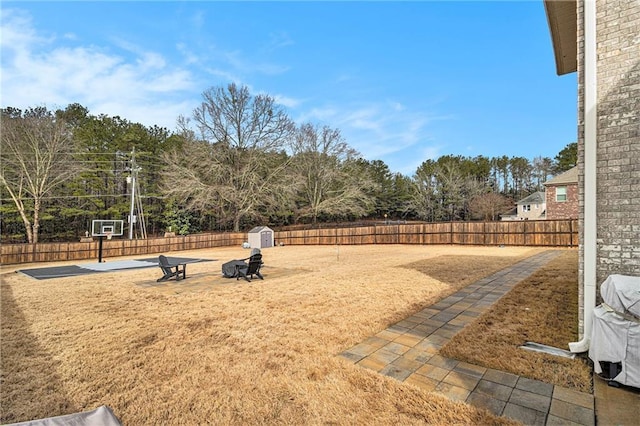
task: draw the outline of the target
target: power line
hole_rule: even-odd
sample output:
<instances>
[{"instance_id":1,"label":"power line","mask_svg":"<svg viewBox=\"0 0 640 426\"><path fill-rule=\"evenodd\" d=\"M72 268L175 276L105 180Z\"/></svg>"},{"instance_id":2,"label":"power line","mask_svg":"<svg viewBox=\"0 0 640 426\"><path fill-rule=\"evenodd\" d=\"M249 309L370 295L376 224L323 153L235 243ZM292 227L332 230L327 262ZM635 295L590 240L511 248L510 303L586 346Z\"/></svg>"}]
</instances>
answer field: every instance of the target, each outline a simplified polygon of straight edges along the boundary
<instances>
[{"instance_id":1,"label":"power line","mask_svg":"<svg viewBox=\"0 0 640 426\"><path fill-rule=\"evenodd\" d=\"M49 199L61 199L84 198L93 198L116 197L128 197L130 194L103 194L99 195L70 195L52 196L38 197L42 200ZM166 197L159 195L141 195L140 198L162 199ZM0 201L13 201L13 198L0 198ZM31 197L27 198L22 197L21 200L29 201L33 199Z\"/></svg>"},{"instance_id":2,"label":"power line","mask_svg":"<svg viewBox=\"0 0 640 426\"><path fill-rule=\"evenodd\" d=\"M102 152L82 151L79 151L75 152L68 152L68 154L75 155L106 155L121 156L126 157L124 156L128 156L131 154L128 152L121 152L123 151L115 152ZM137 154L136 155L140 154L143 155L153 155L153 153L149 151L140 151L135 153Z\"/></svg>"}]
</instances>

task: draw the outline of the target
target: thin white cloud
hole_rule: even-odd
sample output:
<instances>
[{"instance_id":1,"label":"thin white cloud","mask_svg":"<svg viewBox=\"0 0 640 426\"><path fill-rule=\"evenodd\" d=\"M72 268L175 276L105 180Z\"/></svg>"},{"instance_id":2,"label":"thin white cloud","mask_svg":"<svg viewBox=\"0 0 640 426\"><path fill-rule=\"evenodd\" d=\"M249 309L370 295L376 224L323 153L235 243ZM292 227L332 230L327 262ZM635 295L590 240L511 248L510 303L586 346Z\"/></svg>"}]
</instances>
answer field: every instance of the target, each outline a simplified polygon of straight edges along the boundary
<instances>
[{"instance_id":1,"label":"thin white cloud","mask_svg":"<svg viewBox=\"0 0 640 426\"><path fill-rule=\"evenodd\" d=\"M190 65L193 64L199 64L200 60L199 56L189 49L188 45L184 43L176 43L176 50L182 54L185 60L186 64Z\"/></svg>"},{"instance_id":2,"label":"thin white cloud","mask_svg":"<svg viewBox=\"0 0 640 426\"><path fill-rule=\"evenodd\" d=\"M269 76L273 76L286 73L289 69L289 67L267 62L251 60L242 50L240 50L221 52L221 55L225 62L238 72L246 75L250 75L257 72Z\"/></svg>"},{"instance_id":3,"label":"thin white cloud","mask_svg":"<svg viewBox=\"0 0 640 426\"><path fill-rule=\"evenodd\" d=\"M281 95L277 95L273 96L275 100L278 104L282 105L288 108L295 108L299 106L302 102L301 100L294 98Z\"/></svg>"},{"instance_id":4,"label":"thin white cloud","mask_svg":"<svg viewBox=\"0 0 640 426\"><path fill-rule=\"evenodd\" d=\"M344 116L343 123L355 129L362 131L371 131L379 134L385 130L381 127L383 123L380 122L381 115L379 109L375 107L366 107L366 108L354 110Z\"/></svg>"},{"instance_id":5,"label":"thin white cloud","mask_svg":"<svg viewBox=\"0 0 640 426\"><path fill-rule=\"evenodd\" d=\"M118 55L109 50L94 46L83 46L78 43L72 47L55 46L56 37L38 34L29 16L21 11L4 9L1 13L2 49L1 79L2 105L23 108L36 105L56 105L65 106L70 103L77 102L87 107L94 114L102 113L121 116L148 125L155 124L172 128L178 115L190 110L185 99L193 98L193 93L196 88L193 75L189 70L171 66L162 54L122 41L118 45L132 55ZM66 46L74 39L64 35Z\"/></svg>"},{"instance_id":6,"label":"thin white cloud","mask_svg":"<svg viewBox=\"0 0 640 426\"><path fill-rule=\"evenodd\" d=\"M295 44L289 35L285 32L279 31L281 32L276 32L269 34L269 41L266 50L270 51L290 46Z\"/></svg>"},{"instance_id":7,"label":"thin white cloud","mask_svg":"<svg viewBox=\"0 0 640 426\"><path fill-rule=\"evenodd\" d=\"M297 116L295 120L299 123L310 122L319 122L323 125L333 125L329 123L331 123L335 118L338 114L338 110L333 107L327 107L321 108L315 107L307 111L304 111Z\"/></svg>"},{"instance_id":8,"label":"thin white cloud","mask_svg":"<svg viewBox=\"0 0 640 426\"><path fill-rule=\"evenodd\" d=\"M405 108L405 106L399 102L393 101L388 101L389 104L392 109L396 111L403 111Z\"/></svg>"},{"instance_id":9,"label":"thin white cloud","mask_svg":"<svg viewBox=\"0 0 640 426\"><path fill-rule=\"evenodd\" d=\"M5 53L5 48L11 48L12 50L19 51L34 43L45 43L47 39L38 35L34 29L32 23L32 19L30 15L23 11L15 9L4 9L0 8L0 23L2 31L2 37L0 37L0 45L3 51L3 58Z\"/></svg>"},{"instance_id":10,"label":"thin white cloud","mask_svg":"<svg viewBox=\"0 0 640 426\"><path fill-rule=\"evenodd\" d=\"M419 143L427 137L427 125L436 120L449 119L445 116L438 116L422 112L412 111L405 109L400 111L392 105L380 103L358 108L348 109L342 109L334 107L312 110L310 116L328 122L332 126L340 128L350 144L359 150L368 152L370 156L376 158L402 150Z\"/></svg>"},{"instance_id":11,"label":"thin white cloud","mask_svg":"<svg viewBox=\"0 0 640 426\"><path fill-rule=\"evenodd\" d=\"M429 125L435 121L452 119L451 116L438 115L421 111L416 111L398 102L388 101L353 107L332 105L324 108L314 108L303 113L298 116L299 122L306 121L317 122L339 129L349 145L365 155L368 160L382 159L392 170L411 175L424 160L437 157L441 147L434 143L429 131Z\"/></svg>"},{"instance_id":12,"label":"thin white cloud","mask_svg":"<svg viewBox=\"0 0 640 426\"><path fill-rule=\"evenodd\" d=\"M211 67L207 67L203 70L208 74L217 77L226 82L232 82L238 84L243 84L242 79L237 75L226 70Z\"/></svg>"}]
</instances>

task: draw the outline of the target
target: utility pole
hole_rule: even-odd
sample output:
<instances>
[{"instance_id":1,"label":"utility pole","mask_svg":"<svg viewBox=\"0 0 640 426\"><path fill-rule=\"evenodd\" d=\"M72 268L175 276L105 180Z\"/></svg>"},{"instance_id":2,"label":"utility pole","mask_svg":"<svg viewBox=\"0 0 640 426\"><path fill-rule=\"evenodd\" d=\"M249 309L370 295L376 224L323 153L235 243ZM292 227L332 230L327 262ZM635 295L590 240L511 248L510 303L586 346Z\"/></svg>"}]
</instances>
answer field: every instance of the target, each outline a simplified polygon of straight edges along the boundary
<instances>
[{"instance_id":1,"label":"utility pole","mask_svg":"<svg viewBox=\"0 0 640 426\"><path fill-rule=\"evenodd\" d=\"M129 226L129 239L132 240L133 238L133 234L136 218L134 214L135 202L135 192L136 186L137 174L140 169L136 164L135 157L135 147L133 147L131 154L131 164L130 168L131 174L130 178L131 188L131 201L130 205Z\"/></svg>"}]
</instances>

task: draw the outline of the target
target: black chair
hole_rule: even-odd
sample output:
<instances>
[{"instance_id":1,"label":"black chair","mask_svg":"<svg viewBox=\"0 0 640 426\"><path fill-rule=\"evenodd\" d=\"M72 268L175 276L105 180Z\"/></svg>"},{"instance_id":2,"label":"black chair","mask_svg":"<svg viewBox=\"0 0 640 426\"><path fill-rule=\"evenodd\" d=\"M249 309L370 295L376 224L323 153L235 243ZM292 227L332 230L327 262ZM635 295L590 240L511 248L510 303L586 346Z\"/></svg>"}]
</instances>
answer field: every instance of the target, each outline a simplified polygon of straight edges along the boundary
<instances>
[{"instance_id":1,"label":"black chair","mask_svg":"<svg viewBox=\"0 0 640 426\"><path fill-rule=\"evenodd\" d=\"M244 278L246 281L251 282L251 278L255 275L262 280L264 280L263 276L260 273L260 268L263 266L262 255L263 254L257 253L248 258L248 263L241 265L236 265L236 279Z\"/></svg>"},{"instance_id":2,"label":"black chair","mask_svg":"<svg viewBox=\"0 0 640 426\"><path fill-rule=\"evenodd\" d=\"M159 266L162 270L164 275L161 278L157 279L157 282L165 281L175 277L178 282L181 279L186 279L186 263L181 263L171 264L168 260L166 256L160 254L159 259Z\"/></svg>"}]
</instances>

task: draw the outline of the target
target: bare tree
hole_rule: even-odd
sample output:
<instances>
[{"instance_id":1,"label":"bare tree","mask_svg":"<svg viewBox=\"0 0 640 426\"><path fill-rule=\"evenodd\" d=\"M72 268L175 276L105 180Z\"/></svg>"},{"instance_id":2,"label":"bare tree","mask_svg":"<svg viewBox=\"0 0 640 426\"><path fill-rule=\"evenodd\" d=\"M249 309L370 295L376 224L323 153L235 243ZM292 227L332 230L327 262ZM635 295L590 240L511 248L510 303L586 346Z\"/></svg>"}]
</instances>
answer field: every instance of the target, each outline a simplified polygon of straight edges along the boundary
<instances>
[{"instance_id":1,"label":"bare tree","mask_svg":"<svg viewBox=\"0 0 640 426\"><path fill-rule=\"evenodd\" d=\"M183 132L187 140L180 151L170 153L164 156L167 167L163 182L163 189L165 193L181 201L187 206L195 210L213 212L220 220L232 223L234 231L239 231L242 220L261 217L264 207L277 205L287 189L286 182L282 177L287 158L284 151L295 127L285 112L270 96L264 95L251 96L247 87L231 84L226 87L211 88L203 93L204 102L194 110L193 118L203 142L192 140L196 135Z\"/></svg>"},{"instance_id":2,"label":"bare tree","mask_svg":"<svg viewBox=\"0 0 640 426\"><path fill-rule=\"evenodd\" d=\"M1 134L2 148L0 166L0 181L15 204L24 224L29 243L38 243L41 214L45 198L52 195L54 190L77 174L79 170L72 157L74 148L73 137L69 129L63 120L57 118L45 108L39 107L22 112L12 108L3 109L1 113Z\"/></svg>"},{"instance_id":3,"label":"bare tree","mask_svg":"<svg viewBox=\"0 0 640 426\"><path fill-rule=\"evenodd\" d=\"M299 127L292 145L293 157L289 169L293 174L292 181L296 183L298 198L297 218L310 218L314 224L320 215L338 216L351 215L360 216L366 214L373 201L367 193L366 189L372 182L365 169L358 167L354 161L360 155L344 141L339 130L325 126L321 128L307 122Z\"/></svg>"},{"instance_id":4,"label":"bare tree","mask_svg":"<svg viewBox=\"0 0 640 426\"><path fill-rule=\"evenodd\" d=\"M438 192L438 182L437 177L438 165L432 160L427 160L420 165L412 179L414 186L413 197L411 201L412 210L415 210L418 217L431 222L435 221L439 219L440 199Z\"/></svg>"},{"instance_id":5,"label":"bare tree","mask_svg":"<svg viewBox=\"0 0 640 426\"><path fill-rule=\"evenodd\" d=\"M473 218L488 221L497 220L500 214L504 214L513 208L515 204L511 199L495 192L488 192L490 193L479 194L472 198L469 204L470 213Z\"/></svg>"}]
</instances>

